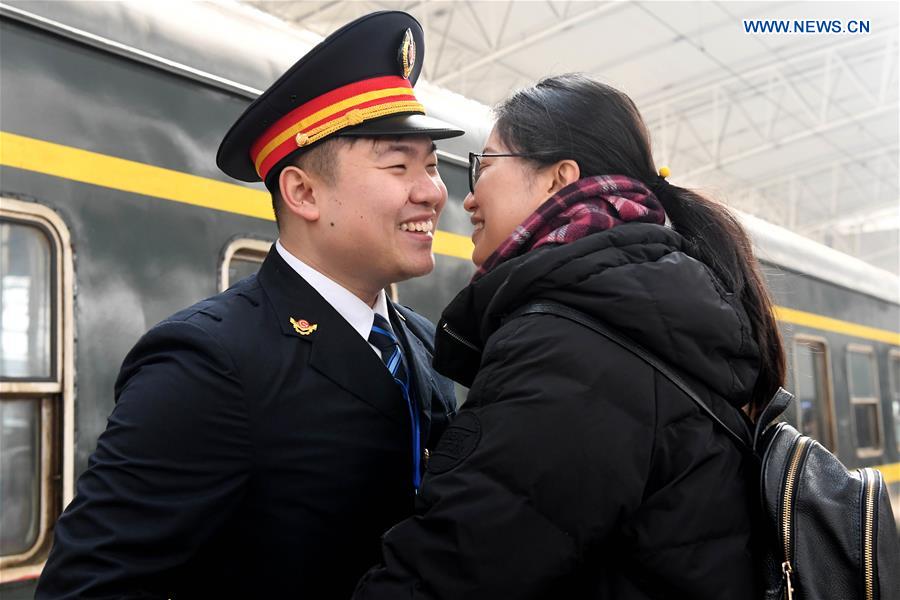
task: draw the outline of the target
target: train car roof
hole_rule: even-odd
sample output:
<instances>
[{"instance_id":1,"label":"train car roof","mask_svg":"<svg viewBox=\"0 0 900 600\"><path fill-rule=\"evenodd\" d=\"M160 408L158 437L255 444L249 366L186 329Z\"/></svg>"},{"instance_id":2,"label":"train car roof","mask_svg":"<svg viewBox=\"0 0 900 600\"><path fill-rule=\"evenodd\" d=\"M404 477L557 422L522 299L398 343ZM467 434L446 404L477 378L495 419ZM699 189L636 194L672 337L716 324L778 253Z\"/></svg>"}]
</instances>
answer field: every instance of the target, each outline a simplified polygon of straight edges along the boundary
<instances>
[{"instance_id":1,"label":"train car roof","mask_svg":"<svg viewBox=\"0 0 900 600\"><path fill-rule=\"evenodd\" d=\"M784 269L794 271L896 304L900 303L900 278L890 272L880 269L865 262L754 216L738 212L739 218L752 237L756 254L759 259Z\"/></svg>"},{"instance_id":2,"label":"train car roof","mask_svg":"<svg viewBox=\"0 0 900 600\"><path fill-rule=\"evenodd\" d=\"M61 2L53 0L11 0L0 4L2 14L132 59L156 66L251 99L255 97L301 56L323 38L312 33L301 31L255 8L229 0L201 3L167 2ZM892 274L775 225L746 214L740 214L740 219L751 234L759 258L768 263L894 303L900 303L900 278ZM490 109L479 103L421 80L416 86L417 94L427 107L429 114L456 124L467 131L467 135L438 143L442 156L460 164L470 150L480 149L491 125Z\"/></svg>"}]
</instances>

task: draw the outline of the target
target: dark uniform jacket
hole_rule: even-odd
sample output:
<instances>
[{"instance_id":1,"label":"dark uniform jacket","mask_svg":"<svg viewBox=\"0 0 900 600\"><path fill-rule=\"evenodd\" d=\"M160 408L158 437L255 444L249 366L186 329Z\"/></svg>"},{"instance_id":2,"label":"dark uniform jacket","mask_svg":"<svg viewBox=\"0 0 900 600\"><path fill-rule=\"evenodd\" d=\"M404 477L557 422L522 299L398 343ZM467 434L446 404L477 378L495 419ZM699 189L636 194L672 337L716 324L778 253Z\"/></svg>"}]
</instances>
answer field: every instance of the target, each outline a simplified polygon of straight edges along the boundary
<instances>
[{"instance_id":1,"label":"dark uniform jacket","mask_svg":"<svg viewBox=\"0 0 900 600\"><path fill-rule=\"evenodd\" d=\"M77 495L56 526L54 546L40 582L36 598L349 598L357 579L378 559L382 532L413 511L411 423L407 405L388 370L364 339L272 249L258 274L240 282L227 291L180 312L151 329L126 357L116 387L116 406L77 487ZM404 347L422 417L422 448L428 447L440 435L455 408L453 384L430 371L434 325L405 308L391 306L393 326ZM306 320L315 330L302 336L290 321Z\"/></svg>"},{"instance_id":2,"label":"dark uniform jacket","mask_svg":"<svg viewBox=\"0 0 900 600\"><path fill-rule=\"evenodd\" d=\"M741 599L754 597L750 508L756 488L738 448L690 399L652 367L595 332L566 319L550 315L531 315L505 320L507 315L530 300L549 299L585 312L652 351L683 374L700 395L740 431L742 416L734 407L749 402L758 371L758 353L744 309L705 266L682 252L683 240L674 231L657 225L625 224L563 246L539 249L503 263L466 289L447 307L438 328L435 368L471 386L469 398L433 452L414 516L393 528L384 538L384 565L371 571L357 589L356 600L414 599Z\"/></svg>"}]
</instances>

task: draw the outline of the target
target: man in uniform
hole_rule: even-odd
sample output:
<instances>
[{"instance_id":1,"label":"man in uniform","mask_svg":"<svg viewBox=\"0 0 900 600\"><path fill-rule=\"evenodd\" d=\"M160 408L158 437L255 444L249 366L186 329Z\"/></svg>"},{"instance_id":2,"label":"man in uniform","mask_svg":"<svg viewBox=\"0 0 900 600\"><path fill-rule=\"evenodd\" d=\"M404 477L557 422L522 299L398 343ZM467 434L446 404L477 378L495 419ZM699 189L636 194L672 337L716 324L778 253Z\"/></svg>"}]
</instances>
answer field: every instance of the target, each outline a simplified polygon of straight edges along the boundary
<instances>
[{"instance_id":1,"label":"man in uniform","mask_svg":"<svg viewBox=\"0 0 900 600\"><path fill-rule=\"evenodd\" d=\"M72 502L56 526L54 547L38 586L37 598L349 598L358 578L379 559L381 533L410 514L429 446L436 441L456 407L451 384L430 371L433 324L386 298L383 290L393 282L427 274L433 269L432 236L448 193L437 172L434 140L463 133L426 115L412 91L422 65L422 27L406 12L381 12L351 22L310 51L243 113L220 144L217 162L224 172L243 181L264 181L273 198L280 235L258 273L216 296L178 313L151 329L126 357L116 385L116 405Z\"/></svg>"}]
</instances>

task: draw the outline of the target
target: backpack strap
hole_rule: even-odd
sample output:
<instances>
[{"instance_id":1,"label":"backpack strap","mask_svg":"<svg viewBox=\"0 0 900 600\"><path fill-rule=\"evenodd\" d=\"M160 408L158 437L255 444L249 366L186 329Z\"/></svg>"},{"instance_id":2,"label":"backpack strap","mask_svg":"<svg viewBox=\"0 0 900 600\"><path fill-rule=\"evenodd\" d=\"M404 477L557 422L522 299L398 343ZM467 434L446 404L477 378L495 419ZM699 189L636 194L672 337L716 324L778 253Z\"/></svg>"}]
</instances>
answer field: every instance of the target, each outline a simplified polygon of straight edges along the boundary
<instances>
[{"instance_id":1,"label":"backpack strap","mask_svg":"<svg viewBox=\"0 0 900 600\"><path fill-rule=\"evenodd\" d=\"M780 386L779 388L763 410L758 419L755 425L753 439L753 450L758 453L761 449L759 445L763 433L773 421L785 411L795 396Z\"/></svg>"},{"instance_id":2,"label":"backpack strap","mask_svg":"<svg viewBox=\"0 0 900 600\"><path fill-rule=\"evenodd\" d=\"M684 393L732 439L742 451L750 452L752 450L747 441L753 439L744 419L740 419L746 430L743 436L736 432L722 421L719 417L677 374L660 360L637 344L625 337L611 330L604 324L579 310L554 302L544 301L538 301L526 305L518 309L506 319L510 319L529 314L549 314L568 319L596 332L624 348L653 367L670 381Z\"/></svg>"}]
</instances>

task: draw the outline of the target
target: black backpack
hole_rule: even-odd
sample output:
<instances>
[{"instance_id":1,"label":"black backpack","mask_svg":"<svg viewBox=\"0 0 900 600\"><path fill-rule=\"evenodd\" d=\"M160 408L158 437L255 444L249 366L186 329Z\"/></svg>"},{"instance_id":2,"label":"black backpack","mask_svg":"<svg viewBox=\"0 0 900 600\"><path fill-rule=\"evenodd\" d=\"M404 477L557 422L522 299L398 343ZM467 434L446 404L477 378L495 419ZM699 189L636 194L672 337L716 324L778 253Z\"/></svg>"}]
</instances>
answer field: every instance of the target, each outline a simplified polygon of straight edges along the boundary
<instances>
[{"instance_id":1,"label":"black backpack","mask_svg":"<svg viewBox=\"0 0 900 600\"><path fill-rule=\"evenodd\" d=\"M789 405L794 396L780 388L760 416L752 431L748 420L740 416L747 429L741 435L726 424L675 372L646 350L586 314L561 304L536 301L516 311L514 316L537 313L551 314L571 320L593 330L626 349L652 366L693 400L697 406L720 426L758 466L760 478L760 583L765 600L857 599L866 600L900 600L900 544L887 490L880 472L870 467L848 471L837 458L812 438L801 434L788 423L775 421Z\"/></svg>"}]
</instances>

